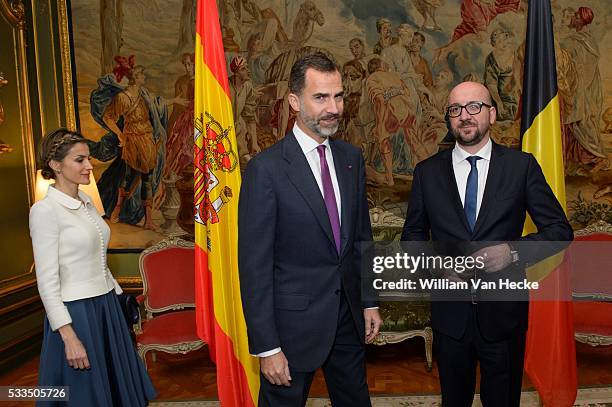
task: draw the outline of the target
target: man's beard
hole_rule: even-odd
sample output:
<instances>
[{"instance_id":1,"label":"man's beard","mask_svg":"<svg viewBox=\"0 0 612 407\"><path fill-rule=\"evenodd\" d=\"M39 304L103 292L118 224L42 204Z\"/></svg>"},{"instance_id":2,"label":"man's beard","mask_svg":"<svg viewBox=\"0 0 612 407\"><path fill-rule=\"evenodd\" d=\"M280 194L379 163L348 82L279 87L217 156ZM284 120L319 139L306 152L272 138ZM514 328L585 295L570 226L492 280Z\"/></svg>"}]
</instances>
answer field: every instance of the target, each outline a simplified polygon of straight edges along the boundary
<instances>
[{"instance_id":1,"label":"man's beard","mask_svg":"<svg viewBox=\"0 0 612 407\"><path fill-rule=\"evenodd\" d=\"M338 130L340 122L341 115L337 114L328 114L318 118L315 118L305 113L302 106L302 110L298 113L300 116L306 127L316 134L318 136L325 139L330 137L334 135ZM331 119L337 119L336 124L332 127L327 127L321 126L320 121L323 120L328 120Z\"/></svg>"},{"instance_id":2,"label":"man's beard","mask_svg":"<svg viewBox=\"0 0 612 407\"><path fill-rule=\"evenodd\" d=\"M476 145L482 141L485 135L480 129L477 124L472 123L464 123L458 126L451 129L451 132L455 138L458 144L465 146L471 146ZM461 135L460 128L468 125L476 125L476 130L474 134L472 139L467 140Z\"/></svg>"}]
</instances>

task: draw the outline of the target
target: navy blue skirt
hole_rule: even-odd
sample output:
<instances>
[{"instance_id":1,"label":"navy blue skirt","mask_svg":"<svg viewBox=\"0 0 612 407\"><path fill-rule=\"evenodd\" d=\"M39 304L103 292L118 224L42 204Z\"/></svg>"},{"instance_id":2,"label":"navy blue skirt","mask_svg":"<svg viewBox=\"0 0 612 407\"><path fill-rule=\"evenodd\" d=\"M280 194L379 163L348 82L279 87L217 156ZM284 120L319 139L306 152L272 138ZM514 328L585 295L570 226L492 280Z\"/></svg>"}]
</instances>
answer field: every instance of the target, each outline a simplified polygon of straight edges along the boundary
<instances>
[{"instance_id":1,"label":"navy blue skirt","mask_svg":"<svg viewBox=\"0 0 612 407\"><path fill-rule=\"evenodd\" d=\"M65 303L72 319L72 327L85 348L91 367L87 370L73 369L68 365L65 354L64 344L59 333L51 330L47 318L45 318L43 343L40 357L39 386L69 386L69 402L50 403L48 402L36 403L42 406L58 405L79 406L146 406L149 400L156 398L156 392L132 341L115 292L112 289L109 293L95 297L78 300Z\"/></svg>"}]
</instances>

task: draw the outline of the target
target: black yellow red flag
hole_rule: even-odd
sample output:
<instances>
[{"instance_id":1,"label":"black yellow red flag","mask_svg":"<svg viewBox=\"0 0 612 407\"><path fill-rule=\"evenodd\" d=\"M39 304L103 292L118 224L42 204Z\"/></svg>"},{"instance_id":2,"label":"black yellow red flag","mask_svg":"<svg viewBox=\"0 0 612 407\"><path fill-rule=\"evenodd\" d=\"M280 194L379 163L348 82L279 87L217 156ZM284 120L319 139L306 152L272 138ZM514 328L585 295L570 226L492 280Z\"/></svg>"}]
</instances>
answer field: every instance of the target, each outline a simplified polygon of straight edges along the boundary
<instances>
[{"instance_id":1,"label":"black yellow red flag","mask_svg":"<svg viewBox=\"0 0 612 407\"><path fill-rule=\"evenodd\" d=\"M550 0L529 0L523 83L521 122L521 138L522 150L533 154L541 166L548 183L564 209L566 204L561 125L560 106L557 85L554 38ZM538 301L533 294L530 303L525 362L525 369L537 389L544 406L572 406L576 398L577 382L572 303L568 301ZM569 291L569 278L568 263L562 254L553 259L547 273L538 275L538 271L548 269L544 267L528 270L529 280L540 280L540 290L560 293ZM535 227L529 219L525 226L525 233L535 232Z\"/></svg>"}]
</instances>

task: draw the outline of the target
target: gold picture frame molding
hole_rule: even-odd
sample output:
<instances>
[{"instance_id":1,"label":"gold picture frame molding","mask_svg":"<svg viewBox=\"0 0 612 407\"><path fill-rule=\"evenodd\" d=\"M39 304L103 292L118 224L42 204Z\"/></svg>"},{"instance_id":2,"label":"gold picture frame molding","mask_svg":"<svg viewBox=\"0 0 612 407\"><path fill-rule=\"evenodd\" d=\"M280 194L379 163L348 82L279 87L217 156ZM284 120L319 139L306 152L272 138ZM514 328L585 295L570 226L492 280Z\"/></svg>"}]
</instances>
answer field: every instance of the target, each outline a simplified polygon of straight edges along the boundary
<instances>
[{"instance_id":1,"label":"gold picture frame molding","mask_svg":"<svg viewBox=\"0 0 612 407\"><path fill-rule=\"evenodd\" d=\"M34 201L35 173L36 171L34 141L31 125L32 121L28 74L28 68L25 29L25 9L22 1L10 0L0 0L0 11L13 27L14 51L14 55L16 63L16 73L20 115L21 123L21 138L24 149L24 161L26 165L26 178L28 185L29 204L32 205Z\"/></svg>"},{"instance_id":2,"label":"gold picture frame molding","mask_svg":"<svg viewBox=\"0 0 612 407\"><path fill-rule=\"evenodd\" d=\"M23 148L26 181L28 190L28 203L31 207L34 202L34 195L36 175L36 167L35 152L32 125L32 115L31 111L28 72L27 48L25 31L26 27L25 16L25 7L22 1L8 0L0 0L0 11L12 27L13 31L14 56L16 63L15 69L16 71L18 99L21 124L21 140ZM34 270L33 264L23 273L0 280L0 297L4 297L20 290L35 283Z\"/></svg>"},{"instance_id":3,"label":"gold picture frame molding","mask_svg":"<svg viewBox=\"0 0 612 407\"><path fill-rule=\"evenodd\" d=\"M41 3L33 0L31 4L33 15L33 44L27 44L26 39L26 32L27 28L25 6L23 0L0 0L0 12L13 28L14 57L16 62L16 72L19 108L21 124L21 140L23 148L25 171L28 193L28 203L31 207L35 201L36 165L35 138L33 132L33 124L30 88L30 81L28 77L28 63L27 46L33 47L36 67L37 85L40 94L41 85L40 64L38 45L38 35L35 22L37 6ZM71 42L68 20L68 7L67 0L57 0L57 21L59 36L58 42L52 41L53 47L59 46L61 81L63 101L59 101L59 92L55 91L56 106L65 105L65 124L68 130L77 131L76 109L74 96ZM34 264L32 264L22 273L0 280L0 296L4 297L20 291L35 284ZM41 128L43 132L47 131L44 121L44 107L41 103ZM54 14L48 11L50 28L54 25ZM53 58L54 71L56 72L57 66ZM58 106L58 119L60 115Z\"/></svg>"},{"instance_id":4,"label":"gold picture frame molding","mask_svg":"<svg viewBox=\"0 0 612 407\"><path fill-rule=\"evenodd\" d=\"M70 33L68 23L68 9L66 0L57 0L58 10L58 21L60 49L62 69L62 79L63 91L66 108L66 127L72 131L77 131L76 108L73 89L74 90L72 62L72 51L70 45Z\"/></svg>"}]
</instances>

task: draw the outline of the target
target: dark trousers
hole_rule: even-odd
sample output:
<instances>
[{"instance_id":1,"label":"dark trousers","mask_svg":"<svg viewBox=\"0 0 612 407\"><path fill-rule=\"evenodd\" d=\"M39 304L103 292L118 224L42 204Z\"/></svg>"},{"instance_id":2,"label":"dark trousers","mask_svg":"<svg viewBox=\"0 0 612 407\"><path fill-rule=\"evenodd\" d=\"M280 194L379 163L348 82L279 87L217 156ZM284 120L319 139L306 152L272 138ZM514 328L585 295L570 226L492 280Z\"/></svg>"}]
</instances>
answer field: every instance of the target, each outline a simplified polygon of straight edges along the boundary
<instances>
[{"instance_id":1,"label":"dark trousers","mask_svg":"<svg viewBox=\"0 0 612 407\"><path fill-rule=\"evenodd\" d=\"M525 345L525 332L518 331L510 337L500 341L490 342L483 338L479 330L476 316L478 305L474 305L469 317L466 331L463 337L458 340L436 331L434 335L434 351L439 372L442 395L442 406L447 407L472 407L476 384L476 363L480 364L481 379L480 384L480 395L483 406L488 407L512 407L520 405L521 390Z\"/></svg>"},{"instance_id":2,"label":"dark trousers","mask_svg":"<svg viewBox=\"0 0 612 407\"><path fill-rule=\"evenodd\" d=\"M335 407L371 407L366 379L365 356L365 349L362 338L359 338L348 304L342 294L341 297L338 322L338 327L335 340L330 353L322 367L332 404ZM293 407L304 406L307 400L310 387L315 372L294 372L289 361L289 367L292 379L290 387L280 386L272 384L262 375L259 396L259 407Z\"/></svg>"}]
</instances>

